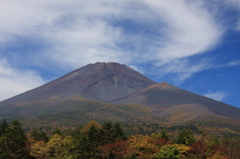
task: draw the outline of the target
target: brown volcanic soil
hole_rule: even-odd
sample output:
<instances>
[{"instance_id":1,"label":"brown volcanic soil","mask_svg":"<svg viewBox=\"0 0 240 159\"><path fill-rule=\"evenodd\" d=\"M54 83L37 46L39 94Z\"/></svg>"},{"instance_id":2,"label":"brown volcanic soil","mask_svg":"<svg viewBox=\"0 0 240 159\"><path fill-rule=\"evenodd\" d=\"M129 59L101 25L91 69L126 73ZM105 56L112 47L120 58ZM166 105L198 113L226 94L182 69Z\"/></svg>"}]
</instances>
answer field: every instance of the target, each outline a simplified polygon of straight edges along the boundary
<instances>
[{"instance_id":1,"label":"brown volcanic soil","mask_svg":"<svg viewBox=\"0 0 240 159\"><path fill-rule=\"evenodd\" d=\"M219 115L236 119L240 119L240 109L232 106L212 99L190 92L171 85L165 82L163 82L148 87L140 91L126 97L114 101L111 103L124 104L128 103L144 105L152 108L154 114L164 117L180 118L182 117L187 118L192 118L201 115L206 114Z\"/></svg>"},{"instance_id":2,"label":"brown volcanic soil","mask_svg":"<svg viewBox=\"0 0 240 159\"><path fill-rule=\"evenodd\" d=\"M203 117L207 115L214 116L221 116L240 119L240 109L212 99L189 92L164 82L158 84L127 66L116 63L96 63L94 64L90 64L67 74L55 80L44 85L4 101L0 103L0 117L9 117L21 114L21 112L25 116L33 117L40 113L43 116L47 114L50 115L57 112L59 114L68 112L69 113L75 112L76 110L83 111L92 105L87 102L83 102L85 99L93 101L98 101L117 104L136 104L146 106L151 109L154 116L167 117L170 119L181 121L185 121L199 118L199 116ZM76 104L72 101L74 98L82 101ZM96 116L102 116L103 112L102 112ZM91 110L95 111L95 107ZM119 108L113 109L115 111Z\"/></svg>"},{"instance_id":3,"label":"brown volcanic soil","mask_svg":"<svg viewBox=\"0 0 240 159\"><path fill-rule=\"evenodd\" d=\"M68 99L74 97L82 97L88 99L92 99L100 101L110 101L118 99L136 92L156 83L143 75L139 73L127 66L116 63L97 63L93 64L90 64L83 67L67 74L55 80L44 85L24 93L16 96L7 100L3 101L4 104L23 103L48 99L55 99L56 101L60 101Z\"/></svg>"}]
</instances>

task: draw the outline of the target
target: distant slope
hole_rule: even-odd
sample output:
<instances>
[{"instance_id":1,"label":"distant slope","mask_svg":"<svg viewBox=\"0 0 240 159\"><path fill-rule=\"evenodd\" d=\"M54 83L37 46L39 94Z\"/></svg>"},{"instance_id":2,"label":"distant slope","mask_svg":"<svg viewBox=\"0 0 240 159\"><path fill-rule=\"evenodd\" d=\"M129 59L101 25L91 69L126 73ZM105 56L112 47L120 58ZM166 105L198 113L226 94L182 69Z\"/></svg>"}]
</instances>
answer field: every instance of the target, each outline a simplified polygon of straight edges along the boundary
<instances>
[{"instance_id":1,"label":"distant slope","mask_svg":"<svg viewBox=\"0 0 240 159\"><path fill-rule=\"evenodd\" d=\"M236 119L240 119L240 109L232 106L212 99L199 95L193 93L179 88L171 85L165 82L163 82L148 87L140 91L126 97L113 101L113 103L124 104L128 103L129 104L138 104L147 106L152 108L154 114L165 117L173 117L178 118L175 116L181 116L185 118L190 116L190 118L205 114L208 115L219 115Z\"/></svg>"},{"instance_id":2,"label":"distant slope","mask_svg":"<svg viewBox=\"0 0 240 159\"><path fill-rule=\"evenodd\" d=\"M165 119L160 117L156 116L151 113L151 108L139 105L124 104L122 105L105 103L97 101L91 100L87 100L79 98L73 98L61 102L52 104L52 101L46 100L48 101L34 102L30 103L21 107L8 104L4 106L5 111L0 111L0 120L7 117L9 121L10 120L17 118L23 121L24 127L30 129L34 128L47 127L49 128L54 127L58 127L62 126L67 127L76 126L80 124L85 124L93 120L98 122L111 121L117 121L129 123L153 123L160 122Z\"/></svg>"},{"instance_id":3,"label":"distant slope","mask_svg":"<svg viewBox=\"0 0 240 159\"><path fill-rule=\"evenodd\" d=\"M101 122L105 120L118 120L124 122L158 122L162 123L163 119L167 123L180 123L192 121L205 121L214 120L214 124L221 120L233 121L229 118L237 119L236 123L240 122L240 109L212 99L198 95L171 85L165 82L159 83L158 84L127 66L116 63L97 63L84 66L42 86L16 96L7 100L0 102L0 119L6 118L11 119L18 118L23 120L26 125L33 126L37 123L39 125L54 125L58 124L64 126L69 126L87 122L94 120ZM232 123L227 121L227 124Z\"/></svg>"},{"instance_id":4,"label":"distant slope","mask_svg":"<svg viewBox=\"0 0 240 159\"><path fill-rule=\"evenodd\" d=\"M143 89L151 85L156 83L143 75L139 73L127 66L116 63L96 63L94 64L90 64L69 73L57 79L37 88L16 96L7 100L3 101L3 103L24 103L43 100L50 99L54 99L57 101L65 100L74 97L82 97L88 99L92 99L100 101L109 101L117 99L126 96L135 92Z\"/></svg>"}]
</instances>

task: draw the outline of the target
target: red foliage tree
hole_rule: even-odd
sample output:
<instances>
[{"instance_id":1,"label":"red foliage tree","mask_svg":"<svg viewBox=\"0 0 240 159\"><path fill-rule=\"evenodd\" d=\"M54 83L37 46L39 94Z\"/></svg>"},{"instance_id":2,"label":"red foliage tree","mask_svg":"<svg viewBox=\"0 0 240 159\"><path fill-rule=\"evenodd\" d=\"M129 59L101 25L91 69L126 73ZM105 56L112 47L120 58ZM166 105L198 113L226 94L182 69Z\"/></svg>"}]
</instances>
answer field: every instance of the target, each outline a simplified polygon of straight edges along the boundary
<instances>
[{"instance_id":1,"label":"red foliage tree","mask_svg":"<svg viewBox=\"0 0 240 159\"><path fill-rule=\"evenodd\" d=\"M190 151L191 153L196 155L197 156L198 156L202 158L206 157L207 145L204 143L200 141L196 141L198 142L193 143L190 148Z\"/></svg>"},{"instance_id":2,"label":"red foliage tree","mask_svg":"<svg viewBox=\"0 0 240 159\"><path fill-rule=\"evenodd\" d=\"M108 144L103 146L99 146L98 149L101 153L103 157L104 158L119 159L121 158L127 153L129 145L128 141L117 139L114 143L110 143Z\"/></svg>"}]
</instances>

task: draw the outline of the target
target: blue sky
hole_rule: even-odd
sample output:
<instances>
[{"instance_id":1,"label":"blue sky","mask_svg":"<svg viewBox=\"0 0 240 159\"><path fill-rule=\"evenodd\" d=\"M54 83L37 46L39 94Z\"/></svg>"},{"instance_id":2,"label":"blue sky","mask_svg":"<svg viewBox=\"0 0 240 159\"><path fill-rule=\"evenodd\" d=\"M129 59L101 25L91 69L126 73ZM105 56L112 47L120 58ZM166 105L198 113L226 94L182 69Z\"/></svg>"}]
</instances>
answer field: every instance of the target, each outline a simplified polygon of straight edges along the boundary
<instances>
[{"instance_id":1,"label":"blue sky","mask_svg":"<svg viewBox=\"0 0 240 159\"><path fill-rule=\"evenodd\" d=\"M176 86L235 106L240 107L240 89L239 85L240 73L240 0L234 0L162 0L123 0L119 1L105 0L91 0L87 1L79 0L43 0L39 1L35 0L0 0L0 101L41 85L75 69L90 63L101 62L117 62L128 65L157 82L165 81Z\"/></svg>"}]
</instances>

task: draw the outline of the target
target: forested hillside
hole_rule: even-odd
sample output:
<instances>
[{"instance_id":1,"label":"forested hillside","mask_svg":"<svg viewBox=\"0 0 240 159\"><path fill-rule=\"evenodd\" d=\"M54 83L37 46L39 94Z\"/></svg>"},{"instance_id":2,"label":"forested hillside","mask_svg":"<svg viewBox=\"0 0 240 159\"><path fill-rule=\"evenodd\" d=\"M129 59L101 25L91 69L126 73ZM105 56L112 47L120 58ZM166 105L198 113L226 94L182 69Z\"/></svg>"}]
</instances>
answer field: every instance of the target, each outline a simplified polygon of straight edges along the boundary
<instances>
[{"instance_id":1,"label":"forested hillside","mask_svg":"<svg viewBox=\"0 0 240 159\"><path fill-rule=\"evenodd\" d=\"M92 120L103 122L107 120L116 120L121 122L136 123L144 121L153 123L167 121L174 123L181 123L189 121L205 121L211 118L217 122L223 119L226 121L234 120L240 124L240 109L236 107L202 96L177 87L165 82L157 83L140 73L125 65L110 62L108 63L100 63L90 64L73 71L45 84L41 86L0 102L0 120L5 118L9 120L18 119L24 122L24 126L28 127L39 126L37 127L70 126L76 126L78 123L85 124Z\"/></svg>"},{"instance_id":2,"label":"forested hillside","mask_svg":"<svg viewBox=\"0 0 240 159\"><path fill-rule=\"evenodd\" d=\"M223 134L216 134L200 131L198 127L194 126L184 127L160 127L150 134L146 130L146 125L141 127L129 136L129 130L128 130L118 122L112 122L110 121L100 124L94 121L89 122L87 125L83 126L74 127L64 130L60 129L56 129L53 131L45 131L36 129L29 131L24 131L20 122L15 120L10 123L3 119L0 124L0 159L62 159L147 159L217 159L236 159L240 158L240 136L238 135L227 136ZM133 129L136 128L133 124Z\"/></svg>"}]
</instances>

